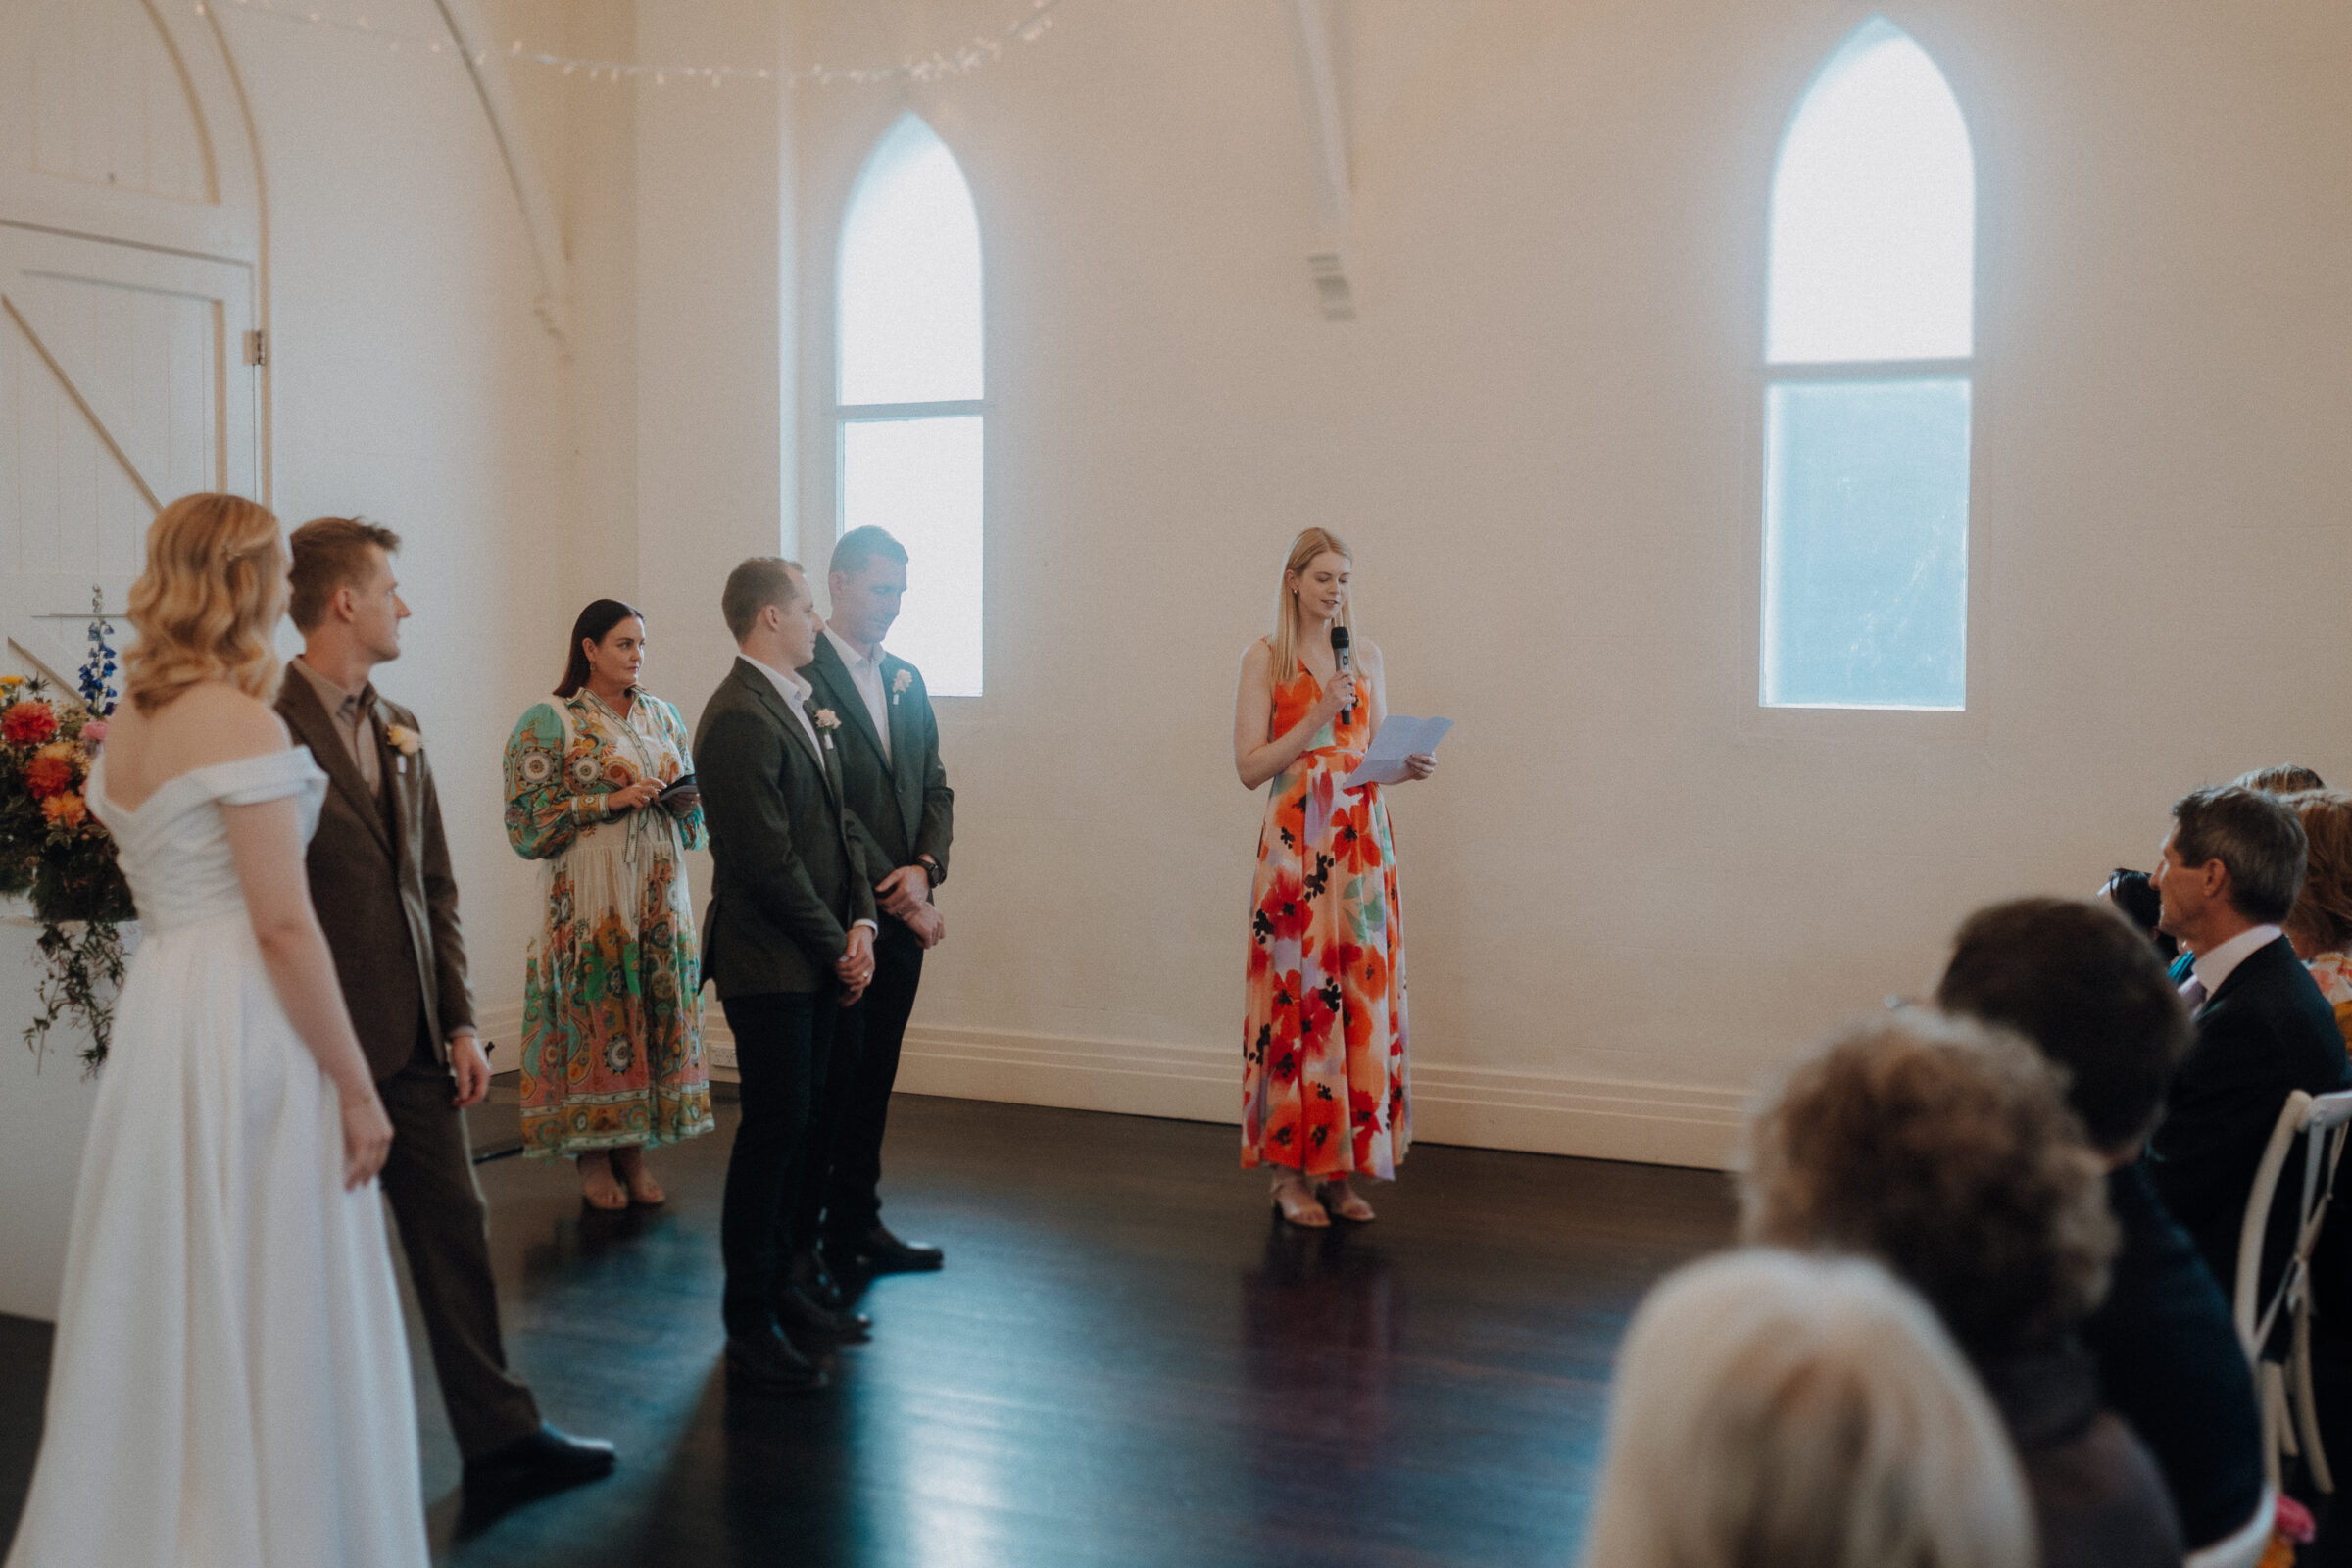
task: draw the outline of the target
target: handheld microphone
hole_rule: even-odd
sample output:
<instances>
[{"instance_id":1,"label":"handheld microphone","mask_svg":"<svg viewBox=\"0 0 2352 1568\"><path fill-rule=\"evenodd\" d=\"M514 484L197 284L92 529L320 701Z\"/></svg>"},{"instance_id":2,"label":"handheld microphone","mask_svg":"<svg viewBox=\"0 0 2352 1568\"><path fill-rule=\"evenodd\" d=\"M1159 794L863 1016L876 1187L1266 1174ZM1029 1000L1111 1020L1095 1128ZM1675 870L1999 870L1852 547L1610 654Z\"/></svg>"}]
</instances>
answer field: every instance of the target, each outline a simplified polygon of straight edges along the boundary
<instances>
[{"instance_id":1,"label":"handheld microphone","mask_svg":"<svg viewBox=\"0 0 2352 1568\"><path fill-rule=\"evenodd\" d=\"M1335 624L1331 631L1331 642L1338 671L1345 674L1350 670L1350 634L1347 626ZM1351 703L1341 714L1340 722L1344 725L1352 722L1353 704Z\"/></svg>"}]
</instances>

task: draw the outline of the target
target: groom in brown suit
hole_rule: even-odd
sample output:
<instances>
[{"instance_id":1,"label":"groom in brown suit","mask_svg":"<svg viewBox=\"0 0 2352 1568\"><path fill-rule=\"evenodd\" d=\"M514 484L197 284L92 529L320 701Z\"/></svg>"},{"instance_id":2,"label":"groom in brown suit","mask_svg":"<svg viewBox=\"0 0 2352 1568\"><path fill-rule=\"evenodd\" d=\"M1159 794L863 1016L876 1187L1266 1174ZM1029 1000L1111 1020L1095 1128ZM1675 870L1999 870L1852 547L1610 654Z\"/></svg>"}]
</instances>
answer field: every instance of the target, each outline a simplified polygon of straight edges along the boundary
<instances>
[{"instance_id":1,"label":"groom in brown suit","mask_svg":"<svg viewBox=\"0 0 2352 1568\"><path fill-rule=\"evenodd\" d=\"M465 1470L468 1504L501 1504L602 1477L615 1462L610 1444L568 1437L543 1422L529 1389L506 1367L482 1204L462 1113L487 1093L490 1074L476 1035L450 858L432 776L413 713L374 693L371 668L399 656L399 624L408 615L390 564L398 535L353 518L319 518L293 532L290 613L306 645L283 678L276 710L331 780L307 863L312 895L356 1029L396 1135L380 1180L398 1225Z\"/></svg>"}]
</instances>

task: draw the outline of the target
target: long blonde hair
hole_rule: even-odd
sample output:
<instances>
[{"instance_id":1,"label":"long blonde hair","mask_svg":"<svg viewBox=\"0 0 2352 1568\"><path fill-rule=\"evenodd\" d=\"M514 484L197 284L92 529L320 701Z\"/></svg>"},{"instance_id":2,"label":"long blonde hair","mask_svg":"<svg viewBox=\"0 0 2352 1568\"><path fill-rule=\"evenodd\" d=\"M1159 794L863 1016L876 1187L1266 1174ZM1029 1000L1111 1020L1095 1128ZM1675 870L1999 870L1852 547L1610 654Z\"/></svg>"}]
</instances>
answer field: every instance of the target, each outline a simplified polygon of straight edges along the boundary
<instances>
[{"instance_id":1,"label":"long blonde hair","mask_svg":"<svg viewBox=\"0 0 2352 1568\"><path fill-rule=\"evenodd\" d=\"M1336 535L1320 527L1308 527L1299 533L1291 548L1278 589L1271 645L1273 656L1271 669L1273 682L1279 686L1297 678L1298 671L1298 612L1292 577L1304 571L1320 554L1335 553L1352 563L1352 551ZM1351 592L1343 604L1337 623L1353 631Z\"/></svg>"},{"instance_id":2,"label":"long blonde hair","mask_svg":"<svg viewBox=\"0 0 2352 1568\"><path fill-rule=\"evenodd\" d=\"M141 712L151 712L195 684L222 678L250 695L267 700L274 694L280 669L272 639L286 601L286 562L276 517L258 503L229 494L200 493L181 497L162 509L148 531L146 568L130 589L126 612L139 637L124 658L126 694Z\"/></svg>"},{"instance_id":3,"label":"long blonde hair","mask_svg":"<svg viewBox=\"0 0 2352 1568\"><path fill-rule=\"evenodd\" d=\"M1582 1558L1590 1568L1728 1568L1766 1563L1795 1568L2025 1568L2035 1559L2035 1534L2024 1483L1998 1415L1949 1336L1925 1302L1877 1264L1751 1249L1689 1264L1660 1283L1638 1310L1618 1359L1605 1463Z\"/></svg>"}]
</instances>

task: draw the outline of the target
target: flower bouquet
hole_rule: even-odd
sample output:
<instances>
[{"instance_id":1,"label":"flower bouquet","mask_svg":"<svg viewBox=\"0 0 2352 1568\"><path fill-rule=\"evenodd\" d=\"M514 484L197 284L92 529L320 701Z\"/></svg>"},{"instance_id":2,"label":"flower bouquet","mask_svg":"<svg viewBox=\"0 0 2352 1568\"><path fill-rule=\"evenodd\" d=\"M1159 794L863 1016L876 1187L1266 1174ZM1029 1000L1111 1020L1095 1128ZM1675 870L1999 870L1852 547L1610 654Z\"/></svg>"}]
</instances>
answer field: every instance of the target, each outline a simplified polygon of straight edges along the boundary
<instances>
[{"instance_id":1,"label":"flower bouquet","mask_svg":"<svg viewBox=\"0 0 2352 1568\"><path fill-rule=\"evenodd\" d=\"M81 1054L93 1070L104 1058L110 1035L114 992L123 974L121 924L136 917L131 896L118 864L114 839L89 811L86 791L90 763L116 706L116 655L94 595L89 657L78 673L79 697L54 696L41 678L0 674L0 894L28 895L40 931L36 944L47 971L40 987L41 1009L24 1035L38 1055L52 1027L70 1011L90 1029L92 1045Z\"/></svg>"}]
</instances>

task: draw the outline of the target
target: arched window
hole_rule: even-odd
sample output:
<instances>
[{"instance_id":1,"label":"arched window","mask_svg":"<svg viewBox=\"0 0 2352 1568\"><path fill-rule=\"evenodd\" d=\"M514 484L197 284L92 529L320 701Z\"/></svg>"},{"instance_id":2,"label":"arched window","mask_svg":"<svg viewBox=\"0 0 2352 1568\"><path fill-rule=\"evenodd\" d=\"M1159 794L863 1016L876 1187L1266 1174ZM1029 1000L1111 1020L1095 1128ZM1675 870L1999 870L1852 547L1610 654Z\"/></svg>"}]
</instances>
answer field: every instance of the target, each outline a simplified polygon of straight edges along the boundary
<instances>
[{"instance_id":1,"label":"arched window","mask_svg":"<svg viewBox=\"0 0 2352 1568\"><path fill-rule=\"evenodd\" d=\"M1872 18L1821 67L1786 132L1772 190L1766 337L1764 550L1760 699L1765 706L1958 710L1965 707L1968 520L1973 355L1975 175L1969 133L1950 86L1919 44L1889 22Z\"/></svg>"},{"instance_id":2,"label":"arched window","mask_svg":"<svg viewBox=\"0 0 2352 1568\"><path fill-rule=\"evenodd\" d=\"M838 261L836 411L838 525L841 531L873 523L889 529L910 552L909 587L889 646L922 669L928 691L937 696L979 696L982 690L983 433L983 320L980 235L970 191L953 155L922 119L904 114L881 138L859 175L844 220Z\"/></svg>"}]
</instances>

